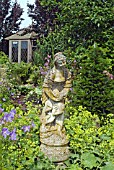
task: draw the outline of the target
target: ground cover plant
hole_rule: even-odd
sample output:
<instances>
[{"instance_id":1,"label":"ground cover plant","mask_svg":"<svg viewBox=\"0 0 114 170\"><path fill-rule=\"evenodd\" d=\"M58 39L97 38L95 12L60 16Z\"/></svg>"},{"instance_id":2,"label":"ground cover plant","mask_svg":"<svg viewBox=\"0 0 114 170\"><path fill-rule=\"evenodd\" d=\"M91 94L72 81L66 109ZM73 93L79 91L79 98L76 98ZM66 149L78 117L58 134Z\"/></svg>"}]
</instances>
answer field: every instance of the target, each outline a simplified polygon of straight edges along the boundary
<instances>
[{"instance_id":1,"label":"ground cover plant","mask_svg":"<svg viewBox=\"0 0 114 170\"><path fill-rule=\"evenodd\" d=\"M109 114L105 120L102 116L101 121L99 118L97 114L92 115L91 112L87 111L87 109L80 106L77 110L76 108L71 106L70 108L68 105L68 112L70 113L70 117L69 119L67 118L65 122L65 126L67 131L67 135L70 142L71 156L70 160L68 161L74 165L70 166L74 169L113 169L114 165L113 156L114 158L114 134L113 130L114 126L114 119L113 114Z\"/></svg>"}]
</instances>

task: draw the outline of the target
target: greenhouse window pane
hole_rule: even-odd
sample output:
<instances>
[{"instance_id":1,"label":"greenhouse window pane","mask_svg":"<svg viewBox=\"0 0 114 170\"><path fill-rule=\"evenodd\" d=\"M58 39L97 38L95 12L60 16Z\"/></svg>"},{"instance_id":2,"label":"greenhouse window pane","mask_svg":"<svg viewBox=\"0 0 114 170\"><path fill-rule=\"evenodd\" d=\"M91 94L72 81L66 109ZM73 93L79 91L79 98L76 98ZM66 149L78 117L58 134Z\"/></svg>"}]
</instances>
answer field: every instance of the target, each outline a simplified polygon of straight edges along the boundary
<instances>
[{"instance_id":1,"label":"greenhouse window pane","mask_svg":"<svg viewBox=\"0 0 114 170\"><path fill-rule=\"evenodd\" d=\"M28 41L21 41L21 61L27 62L28 50Z\"/></svg>"},{"instance_id":2,"label":"greenhouse window pane","mask_svg":"<svg viewBox=\"0 0 114 170\"><path fill-rule=\"evenodd\" d=\"M12 62L18 62L18 41L13 41L12 44Z\"/></svg>"}]
</instances>

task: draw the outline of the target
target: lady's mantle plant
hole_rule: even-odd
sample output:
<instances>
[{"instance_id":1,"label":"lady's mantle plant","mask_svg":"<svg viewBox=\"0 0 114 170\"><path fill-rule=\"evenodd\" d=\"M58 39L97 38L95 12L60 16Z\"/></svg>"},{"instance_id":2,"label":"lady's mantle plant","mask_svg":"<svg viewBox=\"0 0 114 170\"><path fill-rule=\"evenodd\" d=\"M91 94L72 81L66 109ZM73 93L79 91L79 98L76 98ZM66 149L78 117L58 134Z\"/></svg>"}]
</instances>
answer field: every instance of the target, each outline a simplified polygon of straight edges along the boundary
<instances>
[{"instance_id":1,"label":"lady's mantle plant","mask_svg":"<svg viewBox=\"0 0 114 170\"><path fill-rule=\"evenodd\" d=\"M98 115L92 115L91 113L81 106L77 109L74 107L68 107L67 110L69 114L70 112L70 118L65 120L65 124L67 132L68 137L70 142L71 154L72 152L70 162L71 163L76 165L73 165L74 169L78 167L82 168L83 170L88 169L110 170L114 169L114 133L114 121L113 114L108 114L106 119L102 118L102 120L99 119Z\"/></svg>"}]
</instances>

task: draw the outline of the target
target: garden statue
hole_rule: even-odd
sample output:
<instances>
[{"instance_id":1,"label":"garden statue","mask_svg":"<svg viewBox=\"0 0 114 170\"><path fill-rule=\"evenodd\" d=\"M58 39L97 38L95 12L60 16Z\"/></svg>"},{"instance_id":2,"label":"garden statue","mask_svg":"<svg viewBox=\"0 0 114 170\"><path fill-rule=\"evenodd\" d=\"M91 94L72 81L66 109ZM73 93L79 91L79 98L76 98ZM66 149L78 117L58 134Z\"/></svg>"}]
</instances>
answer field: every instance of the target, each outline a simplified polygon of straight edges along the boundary
<instances>
[{"instance_id":1,"label":"garden statue","mask_svg":"<svg viewBox=\"0 0 114 170\"><path fill-rule=\"evenodd\" d=\"M55 162L59 162L63 161L67 159L69 155L68 145L68 141L66 137L65 130L63 126L64 116L65 100L69 91L71 87L71 75L67 68L65 67L66 65L66 58L61 52L54 54L54 66L47 74L44 80L42 96L42 103L44 103L45 104L41 115L41 119L40 136L41 145L40 147L42 152L47 156L53 161Z\"/></svg>"}]
</instances>

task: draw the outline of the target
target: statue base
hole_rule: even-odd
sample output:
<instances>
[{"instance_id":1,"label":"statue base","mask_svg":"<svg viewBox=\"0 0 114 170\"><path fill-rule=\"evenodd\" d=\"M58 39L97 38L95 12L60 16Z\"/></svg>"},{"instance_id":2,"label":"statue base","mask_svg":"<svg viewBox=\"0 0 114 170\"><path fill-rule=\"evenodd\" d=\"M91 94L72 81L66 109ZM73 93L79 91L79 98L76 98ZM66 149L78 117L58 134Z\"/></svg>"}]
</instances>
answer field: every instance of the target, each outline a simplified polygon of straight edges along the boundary
<instances>
[{"instance_id":1,"label":"statue base","mask_svg":"<svg viewBox=\"0 0 114 170\"><path fill-rule=\"evenodd\" d=\"M41 151L53 162L63 162L68 159L69 155L69 150L68 146L50 146L43 144L41 144L40 147Z\"/></svg>"},{"instance_id":2,"label":"statue base","mask_svg":"<svg viewBox=\"0 0 114 170\"><path fill-rule=\"evenodd\" d=\"M69 153L68 141L66 137L65 131L64 127L60 132L58 131L56 126L47 126L41 125L40 130L40 141L41 143L40 148L41 150L45 155L46 156L53 162L62 162L68 159L69 157L70 151Z\"/></svg>"}]
</instances>

